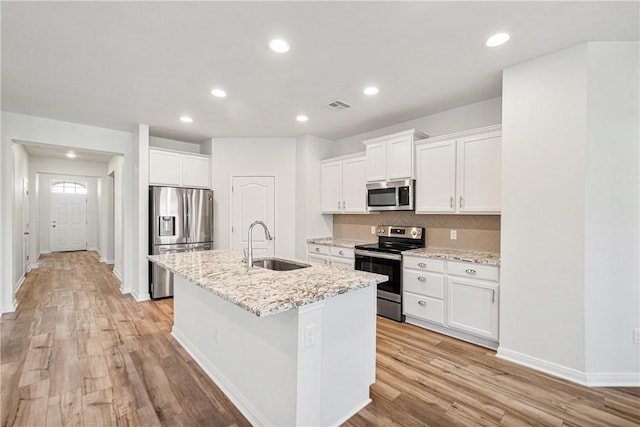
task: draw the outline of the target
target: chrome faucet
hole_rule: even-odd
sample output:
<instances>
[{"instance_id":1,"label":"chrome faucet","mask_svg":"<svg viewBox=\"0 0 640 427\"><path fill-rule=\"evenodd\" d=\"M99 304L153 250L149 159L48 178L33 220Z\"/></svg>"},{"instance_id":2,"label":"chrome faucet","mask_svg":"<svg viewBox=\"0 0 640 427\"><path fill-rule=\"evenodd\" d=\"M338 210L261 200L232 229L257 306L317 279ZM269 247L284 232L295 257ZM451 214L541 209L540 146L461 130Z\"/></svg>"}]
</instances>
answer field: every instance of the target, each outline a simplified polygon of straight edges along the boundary
<instances>
[{"instance_id":1,"label":"chrome faucet","mask_svg":"<svg viewBox=\"0 0 640 427\"><path fill-rule=\"evenodd\" d=\"M253 263L252 240L252 231L254 226L259 224L264 228L265 236L266 240L274 240L268 229L267 225L262 221L257 220L250 225L248 231L248 241L247 260L247 264L250 269Z\"/></svg>"}]
</instances>

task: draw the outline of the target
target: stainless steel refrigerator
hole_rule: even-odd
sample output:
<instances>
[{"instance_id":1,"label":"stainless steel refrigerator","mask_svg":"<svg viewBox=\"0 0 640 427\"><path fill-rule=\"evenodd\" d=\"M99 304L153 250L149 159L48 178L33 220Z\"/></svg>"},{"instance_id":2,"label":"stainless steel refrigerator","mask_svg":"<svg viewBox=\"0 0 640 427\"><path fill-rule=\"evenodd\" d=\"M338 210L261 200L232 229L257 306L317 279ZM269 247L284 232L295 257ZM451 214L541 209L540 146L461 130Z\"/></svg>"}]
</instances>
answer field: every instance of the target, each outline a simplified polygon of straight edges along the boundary
<instances>
[{"instance_id":1,"label":"stainless steel refrigerator","mask_svg":"<svg viewBox=\"0 0 640 427\"><path fill-rule=\"evenodd\" d=\"M149 190L149 252L154 255L159 254L209 250L213 248L213 191L202 189L163 187L151 186ZM155 299L173 296L173 274L151 262L150 264L149 285L151 298Z\"/></svg>"}]
</instances>

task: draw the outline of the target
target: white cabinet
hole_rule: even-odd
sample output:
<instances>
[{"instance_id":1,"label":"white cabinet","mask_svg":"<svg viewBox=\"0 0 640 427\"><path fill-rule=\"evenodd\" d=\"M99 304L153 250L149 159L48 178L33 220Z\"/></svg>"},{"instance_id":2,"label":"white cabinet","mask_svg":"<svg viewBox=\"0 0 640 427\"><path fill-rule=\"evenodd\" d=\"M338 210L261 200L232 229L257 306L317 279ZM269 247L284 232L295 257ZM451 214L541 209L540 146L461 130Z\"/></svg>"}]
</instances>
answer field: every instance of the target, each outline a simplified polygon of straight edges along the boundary
<instances>
[{"instance_id":1,"label":"white cabinet","mask_svg":"<svg viewBox=\"0 0 640 427\"><path fill-rule=\"evenodd\" d=\"M410 179L414 179L414 141L427 138L427 135L413 129L397 133L364 141L363 143L366 147L366 156L367 182L385 181L389 180Z\"/></svg>"},{"instance_id":2,"label":"white cabinet","mask_svg":"<svg viewBox=\"0 0 640 427\"><path fill-rule=\"evenodd\" d=\"M448 261L448 267L447 292L448 306L447 325L452 328L491 340L498 341L499 289L498 283L499 277L498 267L464 262Z\"/></svg>"},{"instance_id":3,"label":"white cabinet","mask_svg":"<svg viewBox=\"0 0 640 427\"><path fill-rule=\"evenodd\" d=\"M357 157L349 156L325 160L321 162L321 205L322 213L367 213L366 204L366 169L365 158L359 154Z\"/></svg>"},{"instance_id":4,"label":"white cabinet","mask_svg":"<svg viewBox=\"0 0 640 427\"><path fill-rule=\"evenodd\" d=\"M403 256L403 312L406 316L406 321L410 323L482 345L495 348L498 342L499 288L499 267L493 265L410 256Z\"/></svg>"},{"instance_id":5,"label":"white cabinet","mask_svg":"<svg viewBox=\"0 0 640 427\"><path fill-rule=\"evenodd\" d=\"M161 150L149 149L149 184L170 185L180 185L182 168L180 154L176 152L165 151Z\"/></svg>"},{"instance_id":6,"label":"white cabinet","mask_svg":"<svg viewBox=\"0 0 640 427\"><path fill-rule=\"evenodd\" d=\"M153 148L149 148L149 183L152 185L162 185L210 188L210 169L211 158L208 156Z\"/></svg>"},{"instance_id":7,"label":"white cabinet","mask_svg":"<svg viewBox=\"0 0 640 427\"><path fill-rule=\"evenodd\" d=\"M330 266L353 270L355 262L354 248L347 248L317 244L308 244L308 248L307 259L309 263L314 264Z\"/></svg>"},{"instance_id":8,"label":"white cabinet","mask_svg":"<svg viewBox=\"0 0 640 427\"><path fill-rule=\"evenodd\" d=\"M199 187L210 188L210 165L211 159L207 156L190 155L185 154L181 155L182 167L182 186L191 187Z\"/></svg>"},{"instance_id":9,"label":"white cabinet","mask_svg":"<svg viewBox=\"0 0 640 427\"><path fill-rule=\"evenodd\" d=\"M485 128L433 138L416 145L416 213L444 213L499 214L501 209L501 126L493 126Z\"/></svg>"}]
</instances>

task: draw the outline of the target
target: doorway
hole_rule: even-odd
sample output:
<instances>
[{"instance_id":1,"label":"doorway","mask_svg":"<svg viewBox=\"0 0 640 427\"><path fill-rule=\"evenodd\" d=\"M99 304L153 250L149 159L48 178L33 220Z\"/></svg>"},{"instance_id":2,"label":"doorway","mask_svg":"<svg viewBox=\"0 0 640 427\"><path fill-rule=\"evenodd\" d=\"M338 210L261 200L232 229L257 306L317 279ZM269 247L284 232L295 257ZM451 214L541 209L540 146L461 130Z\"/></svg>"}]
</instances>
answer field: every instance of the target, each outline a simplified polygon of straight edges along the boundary
<instances>
[{"instance_id":1,"label":"doorway","mask_svg":"<svg viewBox=\"0 0 640 427\"><path fill-rule=\"evenodd\" d=\"M264 221L275 240L266 240L263 230L255 229L252 237L254 257L272 256L275 252L275 241L276 233L274 220L275 216L274 208L275 204L275 176L237 176L232 178L232 185L231 192L232 196L231 209L231 249L243 249L248 247L248 228L255 220Z\"/></svg>"},{"instance_id":2,"label":"doorway","mask_svg":"<svg viewBox=\"0 0 640 427\"><path fill-rule=\"evenodd\" d=\"M51 252L87 250L87 183L78 181L69 181L53 180L51 186L49 217L49 221L51 232Z\"/></svg>"},{"instance_id":3,"label":"doorway","mask_svg":"<svg viewBox=\"0 0 640 427\"><path fill-rule=\"evenodd\" d=\"M21 273L25 274L29 272L30 268L30 221L29 184L29 180L25 177L23 177L23 272Z\"/></svg>"}]
</instances>

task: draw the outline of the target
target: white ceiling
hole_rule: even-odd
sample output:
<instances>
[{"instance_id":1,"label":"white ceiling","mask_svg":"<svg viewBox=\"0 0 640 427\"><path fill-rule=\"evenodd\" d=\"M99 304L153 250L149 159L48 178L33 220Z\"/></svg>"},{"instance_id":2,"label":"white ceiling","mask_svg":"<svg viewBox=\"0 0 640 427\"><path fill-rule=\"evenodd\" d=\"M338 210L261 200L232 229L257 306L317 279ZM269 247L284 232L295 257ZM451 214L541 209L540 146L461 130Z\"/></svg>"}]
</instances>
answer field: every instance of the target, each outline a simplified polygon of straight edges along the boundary
<instances>
[{"instance_id":1,"label":"white ceiling","mask_svg":"<svg viewBox=\"0 0 640 427\"><path fill-rule=\"evenodd\" d=\"M162 2L1 2L2 32L2 110L128 131L138 123L148 124L154 136L198 143L210 137L289 137L311 134L335 140L448 109L501 95L501 69L586 41L637 40L639 36L638 2ZM493 50L483 45L487 37L502 30L511 33L511 42ZM270 38L285 37L292 45L288 54L276 54L267 47ZM353 105L351 109L335 112L325 106L337 97ZM375 83L381 92L372 98L362 94L363 87ZM221 86L229 93L226 99L213 98L209 90ZM185 125L178 120L181 115L190 114L196 121ZM310 117L307 123L295 122L299 112Z\"/></svg>"}]
</instances>

